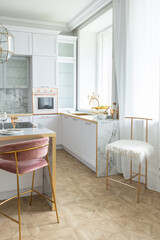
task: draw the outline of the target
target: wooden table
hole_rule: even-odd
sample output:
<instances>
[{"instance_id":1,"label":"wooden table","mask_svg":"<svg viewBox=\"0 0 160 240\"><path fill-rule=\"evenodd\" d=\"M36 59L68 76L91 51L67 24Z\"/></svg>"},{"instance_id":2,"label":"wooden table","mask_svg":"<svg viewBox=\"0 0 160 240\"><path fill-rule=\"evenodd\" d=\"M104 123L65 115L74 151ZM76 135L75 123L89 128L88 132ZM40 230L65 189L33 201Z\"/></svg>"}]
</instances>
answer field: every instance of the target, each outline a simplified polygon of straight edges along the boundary
<instances>
[{"instance_id":1,"label":"wooden table","mask_svg":"<svg viewBox=\"0 0 160 240\"><path fill-rule=\"evenodd\" d=\"M51 154L49 154L52 168L51 170L52 176L52 180L55 192L56 192L56 134L55 132L48 129L39 124L33 122L32 124L36 126L36 128L21 128L22 131L23 129L23 133L16 134L10 135L4 135L0 134L0 142L3 141L11 141L18 140L33 139L45 137L49 137L51 139L50 143L51 145L49 148L51 152ZM52 206L52 210L55 210L55 207L53 203Z\"/></svg>"}]
</instances>

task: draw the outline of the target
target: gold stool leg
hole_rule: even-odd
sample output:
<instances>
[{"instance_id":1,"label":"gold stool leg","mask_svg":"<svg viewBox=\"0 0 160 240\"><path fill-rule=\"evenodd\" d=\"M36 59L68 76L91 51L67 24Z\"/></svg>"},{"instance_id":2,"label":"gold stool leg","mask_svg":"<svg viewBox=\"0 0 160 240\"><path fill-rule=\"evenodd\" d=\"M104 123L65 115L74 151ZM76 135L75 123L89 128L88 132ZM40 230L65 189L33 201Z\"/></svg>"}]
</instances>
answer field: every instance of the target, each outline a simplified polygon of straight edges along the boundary
<instances>
[{"instance_id":1,"label":"gold stool leg","mask_svg":"<svg viewBox=\"0 0 160 240\"><path fill-rule=\"evenodd\" d=\"M108 190L108 159L109 151L107 151L107 160L106 173L106 190Z\"/></svg>"},{"instance_id":2,"label":"gold stool leg","mask_svg":"<svg viewBox=\"0 0 160 240\"><path fill-rule=\"evenodd\" d=\"M32 184L32 189L30 201L30 207L32 204L32 199L33 191L34 181L35 171L33 171Z\"/></svg>"},{"instance_id":3,"label":"gold stool leg","mask_svg":"<svg viewBox=\"0 0 160 240\"><path fill-rule=\"evenodd\" d=\"M17 173L17 189L18 203L18 211L19 225L19 240L21 240L21 222L20 209L20 199L19 186L19 177Z\"/></svg>"},{"instance_id":4,"label":"gold stool leg","mask_svg":"<svg viewBox=\"0 0 160 240\"><path fill-rule=\"evenodd\" d=\"M145 169L145 188L147 188L147 160L146 158Z\"/></svg>"},{"instance_id":5,"label":"gold stool leg","mask_svg":"<svg viewBox=\"0 0 160 240\"><path fill-rule=\"evenodd\" d=\"M130 162L130 185L132 182L132 159Z\"/></svg>"},{"instance_id":6,"label":"gold stool leg","mask_svg":"<svg viewBox=\"0 0 160 240\"><path fill-rule=\"evenodd\" d=\"M53 199L55 206L57 221L59 223L58 211L57 208L55 196L54 190L53 186L51 173L50 168L48 157L48 154L47 156L48 168L49 174L51 185L52 191Z\"/></svg>"},{"instance_id":7,"label":"gold stool leg","mask_svg":"<svg viewBox=\"0 0 160 240\"><path fill-rule=\"evenodd\" d=\"M138 186L137 199L137 203L139 203L139 199L140 187L140 183L141 169L141 162L139 162L139 169L138 182Z\"/></svg>"}]
</instances>

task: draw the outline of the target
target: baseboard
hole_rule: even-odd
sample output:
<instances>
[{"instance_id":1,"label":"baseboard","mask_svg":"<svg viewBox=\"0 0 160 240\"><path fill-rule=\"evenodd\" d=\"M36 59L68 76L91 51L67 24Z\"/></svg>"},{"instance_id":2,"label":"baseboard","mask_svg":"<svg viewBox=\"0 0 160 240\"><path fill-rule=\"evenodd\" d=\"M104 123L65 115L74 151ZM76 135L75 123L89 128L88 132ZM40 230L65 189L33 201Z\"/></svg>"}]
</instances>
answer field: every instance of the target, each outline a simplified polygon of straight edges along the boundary
<instances>
[{"instance_id":1,"label":"baseboard","mask_svg":"<svg viewBox=\"0 0 160 240\"><path fill-rule=\"evenodd\" d=\"M60 145L56 145L56 149L59 150L60 149L64 149L63 145L59 144Z\"/></svg>"},{"instance_id":2,"label":"baseboard","mask_svg":"<svg viewBox=\"0 0 160 240\"><path fill-rule=\"evenodd\" d=\"M0 195L0 200L8 199L9 198L15 195L17 195L17 190L12 190L14 191L1 192ZM43 187L41 186L37 187L33 188L41 193L43 192ZM30 188L24 188L26 189L22 189L21 188L20 193L25 192L31 190ZM26 193L28 194L24 194L23 196L30 196L30 193ZM33 194L36 194L34 191Z\"/></svg>"},{"instance_id":3,"label":"baseboard","mask_svg":"<svg viewBox=\"0 0 160 240\"><path fill-rule=\"evenodd\" d=\"M89 163L87 162L83 159L75 154L71 151L64 147L63 148L64 150L73 156L80 161L86 166L90 168L92 171L96 172L96 167L95 167Z\"/></svg>"}]
</instances>

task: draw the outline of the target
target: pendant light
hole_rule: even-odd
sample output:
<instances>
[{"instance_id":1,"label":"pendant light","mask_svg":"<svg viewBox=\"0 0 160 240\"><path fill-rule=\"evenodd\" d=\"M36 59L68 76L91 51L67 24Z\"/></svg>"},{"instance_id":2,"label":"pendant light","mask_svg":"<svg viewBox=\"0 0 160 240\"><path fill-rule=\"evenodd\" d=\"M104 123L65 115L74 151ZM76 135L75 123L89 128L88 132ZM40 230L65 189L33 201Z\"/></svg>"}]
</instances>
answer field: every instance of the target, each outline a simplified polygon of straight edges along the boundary
<instances>
[{"instance_id":1,"label":"pendant light","mask_svg":"<svg viewBox=\"0 0 160 240\"><path fill-rule=\"evenodd\" d=\"M1 24L0 25L0 63L4 63L4 62L8 61L8 60L14 53L14 38L12 34Z\"/></svg>"}]
</instances>

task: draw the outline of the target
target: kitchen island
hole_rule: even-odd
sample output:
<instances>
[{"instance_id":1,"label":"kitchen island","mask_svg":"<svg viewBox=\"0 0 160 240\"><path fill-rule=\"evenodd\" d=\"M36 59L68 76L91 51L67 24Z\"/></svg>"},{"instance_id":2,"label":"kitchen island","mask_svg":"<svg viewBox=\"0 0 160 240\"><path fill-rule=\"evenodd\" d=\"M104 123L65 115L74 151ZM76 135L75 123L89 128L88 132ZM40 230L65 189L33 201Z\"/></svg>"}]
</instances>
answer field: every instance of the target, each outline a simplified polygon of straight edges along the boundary
<instances>
[{"instance_id":1,"label":"kitchen island","mask_svg":"<svg viewBox=\"0 0 160 240\"><path fill-rule=\"evenodd\" d=\"M50 168L51 166L52 179L54 188L55 190L56 184L56 134L55 132L48 129L37 123L33 122L26 122L28 123L22 122L24 123L18 123L17 125L23 132L16 134L8 135L4 135L0 134L0 143L7 144L8 144L8 142L20 141L24 141L30 139L36 139L44 137L48 137L50 138L49 145L49 153L48 151L49 156ZM47 196L51 198L52 195L51 190L49 178L48 173L48 169L45 169L44 167L43 174L43 193ZM5 129L6 127L10 128L12 126L11 123L6 123L5 125ZM55 210L55 207L53 203L52 206L52 210ZM6 174L8 173L6 172L5 172ZM3 179L0 180L3 181Z\"/></svg>"},{"instance_id":2,"label":"kitchen island","mask_svg":"<svg viewBox=\"0 0 160 240\"><path fill-rule=\"evenodd\" d=\"M70 154L74 156L91 169L95 172L97 177L102 177L106 176L106 145L119 139L119 119L112 119L108 118L101 120L96 116L98 115L83 113L77 112L74 113L61 113L62 117L62 133L63 131L62 140L62 144L65 150L69 152ZM117 170L117 156L114 154L110 154L109 159L109 175L113 175L117 173L116 168Z\"/></svg>"}]
</instances>

